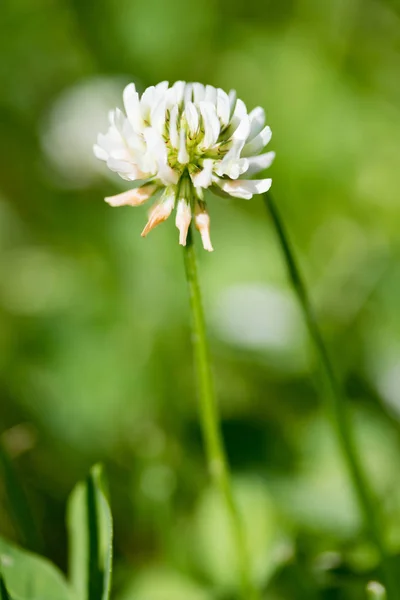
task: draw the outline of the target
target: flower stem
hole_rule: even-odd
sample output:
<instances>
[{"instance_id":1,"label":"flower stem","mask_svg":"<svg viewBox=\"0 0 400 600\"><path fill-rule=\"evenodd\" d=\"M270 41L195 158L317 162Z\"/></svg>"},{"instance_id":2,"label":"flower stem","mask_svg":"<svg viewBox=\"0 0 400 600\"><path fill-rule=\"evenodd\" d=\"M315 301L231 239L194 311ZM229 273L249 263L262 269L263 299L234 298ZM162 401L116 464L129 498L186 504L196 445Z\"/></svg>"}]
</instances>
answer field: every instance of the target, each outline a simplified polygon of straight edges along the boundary
<instances>
[{"instance_id":1,"label":"flower stem","mask_svg":"<svg viewBox=\"0 0 400 600\"><path fill-rule=\"evenodd\" d=\"M184 262L189 291L190 306L192 319L194 356L198 379L201 423L206 449L209 470L214 482L219 490L230 521L236 547L237 559L241 580L243 600L258 600L259 596L253 585L245 535L241 518L233 496L230 474L222 436L218 406L216 401L206 336L206 330L196 263L196 259L191 228L188 233L187 243L184 249Z\"/></svg>"},{"instance_id":2,"label":"flower stem","mask_svg":"<svg viewBox=\"0 0 400 600\"><path fill-rule=\"evenodd\" d=\"M290 279L301 306L308 329L319 357L326 385L326 396L330 413L332 417L338 441L351 478L360 509L364 517L366 529L380 556L382 576L384 577L388 600L396 600L400 597L396 573L388 555L383 537L380 519L373 494L361 465L352 434L345 403L344 393L335 372L308 294L307 289L300 271L295 254L277 207L271 194L267 193L263 197L276 231L287 266Z\"/></svg>"}]
</instances>

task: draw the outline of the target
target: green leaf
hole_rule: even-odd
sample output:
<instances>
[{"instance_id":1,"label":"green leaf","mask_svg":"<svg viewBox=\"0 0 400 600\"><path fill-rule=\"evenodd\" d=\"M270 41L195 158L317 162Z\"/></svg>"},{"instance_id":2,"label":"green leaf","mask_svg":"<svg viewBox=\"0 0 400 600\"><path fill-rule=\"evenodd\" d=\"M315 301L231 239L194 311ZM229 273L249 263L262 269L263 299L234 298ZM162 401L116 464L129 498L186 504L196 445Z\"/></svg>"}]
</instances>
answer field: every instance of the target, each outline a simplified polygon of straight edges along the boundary
<instances>
[{"instance_id":1,"label":"green leaf","mask_svg":"<svg viewBox=\"0 0 400 600\"><path fill-rule=\"evenodd\" d=\"M3 578L1 574L0 575L0 600L12 600L10 595L7 589Z\"/></svg>"},{"instance_id":2,"label":"green leaf","mask_svg":"<svg viewBox=\"0 0 400 600\"><path fill-rule=\"evenodd\" d=\"M2 573L0 580L0 600L76 600L63 576L54 565L45 559L21 549L0 537L0 565Z\"/></svg>"},{"instance_id":3,"label":"green leaf","mask_svg":"<svg viewBox=\"0 0 400 600\"><path fill-rule=\"evenodd\" d=\"M104 488L103 473L101 465L97 465L92 468L87 480L78 484L71 495L68 510L69 554L69 563L70 579L74 589L81 600L108 600L110 596L112 561L112 543L113 531L111 511Z\"/></svg>"},{"instance_id":4,"label":"green leaf","mask_svg":"<svg viewBox=\"0 0 400 600\"><path fill-rule=\"evenodd\" d=\"M42 542L25 493L24 489L14 468L13 463L0 442L0 471L4 484L11 517L15 528L19 535L20 541L27 545L31 550L40 551L42 547Z\"/></svg>"}]
</instances>

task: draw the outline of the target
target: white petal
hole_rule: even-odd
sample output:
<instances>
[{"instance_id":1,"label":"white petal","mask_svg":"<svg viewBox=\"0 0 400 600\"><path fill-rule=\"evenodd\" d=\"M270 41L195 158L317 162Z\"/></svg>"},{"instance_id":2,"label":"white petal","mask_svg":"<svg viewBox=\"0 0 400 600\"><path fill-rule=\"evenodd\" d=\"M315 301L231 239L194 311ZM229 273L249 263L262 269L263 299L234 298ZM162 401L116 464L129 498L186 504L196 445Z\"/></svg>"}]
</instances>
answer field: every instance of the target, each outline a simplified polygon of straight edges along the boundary
<instances>
[{"instance_id":1,"label":"white petal","mask_svg":"<svg viewBox=\"0 0 400 600\"><path fill-rule=\"evenodd\" d=\"M173 87L169 87L171 88L168 88L165 94L166 102L167 109L171 109L176 103L176 91Z\"/></svg>"},{"instance_id":2,"label":"white petal","mask_svg":"<svg viewBox=\"0 0 400 600\"><path fill-rule=\"evenodd\" d=\"M179 174L167 164L163 163L159 163L157 176L160 181L165 185L176 185L179 180Z\"/></svg>"},{"instance_id":3,"label":"white petal","mask_svg":"<svg viewBox=\"0 0 400 600\"><path fill-rule=\"evenodd\" d=\"M217 89L214 87L210 85L206 85L205 92L205 101L210 102L216 105L217 99Z\"/></svg>"},{"instance_id":4,"label":"white petal","mask_svg":"<svg viewBox=\"0 0 400 600\"><path fill-rule=\"evenodd\" d=\"M227 175L233 179L235 179L239 177L245 173L248 169L248 159L244 158L240 158L236 163L234 163L231 169L231 175Z\"/></svg>"},{"instance_id":5,"label":"white petal","mask_svg":"<svg viewBox=\"0 0 400 600\"><path fill-rule=\"evenodd\" d=\"M145 140L147 145L147 150L157 159L166 159L166 150L165 143L162 137L155 129L151 128L146 128L143 134Z\"/></svg>"},{"instance_id":6,"label":"white petal","mask_svg":"<svg viewBox=\"0 0 400 600\"><path fill-rule=\"evenodd\" d=\"M242 151L242 156L246 157L249 156L258 154L268 143L272 137L272 133L270 127L266 126L253 140L247 143L244 147Z\"/></svg>"},{"instance_id":7,"label":"white petal","mask_svg":"<svg viewBox=\"0 0 400 600\"><path fill-rule=\"evenodd\" d=\"M222 89L218 88L217 93L217 114L223 125L225 126L229 123L230 117L230 103L228 95Z\"/></svg>"},{"instance_id":8,"label":"white petal","mask_svg":"<svg viewBox=\"0 0 400 600\"><path fill-rule=\"evenodd\" d=\"M141 153L145 152L146 148L141 134L136 132L133 128L130 122L126 119L123 125L121 132L121 136L123 140L124 144L123 144L127 152L132 154Z\"/></svg>"},{"instance_id":9,"label":"white petal","mask_svg":"<svg viewBox=\"0 0 400 600\"><path fill-rule=\"evenodd\" d=\"M235 90L230 90L229 94L228 94L230 105L230 120L232 117L235 109L236 103L237 95Z\"/></svg>"},{"instance_id":10,"label":"white petal","mask_svg":"<svg viewBox=\"0 0 400 600\"><path fill-rule=\"evenodd\" d=\"M156 94L156 90L155 86L150 86L145 89L140 99L140 102L143 107L151 104Z\"/></svg>"},{"instance_id":11,"label":"white petal","mask_svg":"<svg viewBox=\"0 0 400 600\"><path fill-rule=\"evenodd\" d=\"M172 108L170 112L169 130L169 134L170 140L172 146L177 149L179 146L179 138L177 121L178 117L179 108L176 103Z\"/></svg>"},{"instance_id":12,"label":"white petal","mask_svg":"<svg viewBox=\"0 0 400 600\"><path fill-rule=\"evenodd\" d=\"M193 83L193 88L194 102L198 104L205 99L205 87L203 84L199 83Z\"/></svg>"},{"instance_id":13,"label":"white petal","mask_svg":"<svg viewBox=\"0 0 400 600\"><path fill-rule=\"evenodd\" d=\"M109 153L107 154L112 154L116 150L121 148L124 144L121 135L113 125L104 136L104 134L99 134L97 140L97 144Z\"/></svg>"},{"instance_id":14,"label":"white petal","mask_svg":"<svg viewBox=\"0 0 400 600\"><path fill-rule=\"evenodd\" d=\"M190 102L192 102L193 98L193 84L189 83L187 84L186 84L184 92L184 102L185 106Z\"/></svg>"},{"instance_id":15,"label":"white petal","mask_svg":"<svg viewBox=\"0 0 400 600\"><path fill-rule=\"evenodd\" d=\"M166 185L177 183L178 175L168 164L167 159L167 151L165 143L161 135L159 135L153 128L148 128L144 131L144 135L148 148L146 156L149 165L146 164L146 169L153 173L152 166L155 163L157 172L155 173L160 180Z\"/></svg>"},{"instance_id":16,"label":"white petal","mask_svg":"<svg viewBox=\"0 0 400 600\"><path fill-rule=\"evenodd\" d=\"M133 189L127 191L110 197L106 197L105 200L110 206L115 207L124 206L122 205L138 206L142 204L148 200L156 191L158 186L154 184L146 184L146 185Z\"/></svg>"},{"instance_id":17,"label":"white petal","mask_svg":"<svg viewBox=\"0 0 400 600\"><path fill-rule=\"evenodd\" d=\"M249 118L247 112L246 106L242 100L238 99L236 102L235 109L228 128L227 131L227 137L232 136L240 125L245 121L245 123L242 127L246 126L246 129L250 130L250 123ZM248 134L247 132L246 138ZM242 138L242 132L241 135Z\"/></svg>"},{"instance_id":18,"label":"white petal","mask_svg":"<svg viewBox=\"0 0 400 600\"><path fill-rule=\"evenodd\" d=\"M224 170L224 174L234 180L239 178L242 174L246 172L248 165L247 159L241 159L232 161L226 166Z\"/></svg>"},{"instance_id":19,"label":"white petal","mask_svg":"<svg viewBox=\"0 0 400 600\"><path fill-rule=\"evenodd\" d=\"M180 139L179 144L178 159L179 163L183 164L187 164L189 162L190 158L186 145L186 133L185 128L182 127L180 131Z\"/></svg>"},{"instance_id":20,"label":"white petal","mask_svg":"<svg viewBox=\"0 0 400 600\"><path fill-rule=\"evenodd\" d=\"M143 172L137 165L130 162L117 159L113 157L109 157L107 161L107 165L109 168L111 170L118 173L122 177L130 181L134 181L148 178L151 174L147 172Z\"/></svg>"},{"instance_id":21,"label":"white petal","mask_svg":"<svg viewBox=\"0 0 400 600\"><path fill-rule=\"evenodd\" d=\"M169 85L169 83L168 81L164 81L159 83L155 86L155 89L158 95L163 96L167 90Z\"/></svg>"},{"instance_id":22,"label":"white petal","mask_svg":"<svg viewBox=\"0 0 400 600\"><path fill-rule=\"evenodd\" d=\"M203 169L198 173L191 176L192 181L195 187L207 188L211 185L212 181L212 173L214 162L212 159L205 159L203 165Z\"/></svg>"},{"instance_id":23,"label":"white petal","mask_svg":"<svg viewBox=\"0 0 400 600\"><path fill-rule=\"evenodd\" d=\"M129 174L133 173L137 168L132 164L127 161L121 160L114 157L110 156L107 161L107 166L113 171L124 174Z\"/></svg>"},{"instance_id":24,"label":"white petal","mask_svg":"<svg viewBox=\"0 0 400 600\"><path fill-rule=\"evenodd\" d=\"M246 113L241 119L238 126L232 135L232 139L234 140L238 140L243 141L243 145L249 134L250 130L250 120L248 115Z\"/></svg>"},{"instance_id":25,"label":"white petal","mask_svg":"<svg viewBox=\"0 0 400 600\"><path fill-rule=\"evenodd\" d=\"M225 156L222 161L217 164L215 168L215 172L220 176L227 175L232 179L236 179L247 170L248 166L247 159L240 158L240 153L243 147L243 141L236 141Z\"/></svg>"},{"instance_id":26,"label":"white petal","mask_svg":"<svg viewBox=\"0 0 400 600\"><path fill-rule=\"evenodd\" d=\"M175 93L175 99L176 103L181 104L183 100L184 96L185 88L186 85L184 81L177 81L172 87L171 89L173 89Z\"/></svg>"},{"instance_id":27,"label":"white petal","mask_svg":"<svg viewBox=\"0 0 400 600\"><path fill-rule=\"evenodd\" d=\"M122 148L114 149L111 156L114 159L131 163L136 164L136 161L132 159L131 155L129 151L126 147L120 147Z\"/></svg>"},{"instance_id":28,"label":"white petal","mask_svg":"<svg viewBox=\"0 0 400 600\"><path fill-rule=\"evenodd\" d=\"M272 179L254 180L242 180L238 179L234 181L226 180L220 180L215 183L224 191L234 197L247 199L251 199L254 194L260 194L269 190L272 183Z\"/></svg>"},{"instance_id":29,"label":"white petal","mask_svg":"<svg viewBox=\"0 0 400 600\"><path fill-rule=\"evenodd\" d=\"M96 157L97 158L104 161L107 161L108 157L108 153L101 147L97 144L94 144L93 149L94 153Z\"/></svg>"},{"instance_id":30,"label":"white petal","mask_svg":"<svg viewBox=\"0 0 400 600\"><path fill-rule=\"evenodd\" d=\"M190 134L194 136L198 133L199 125L199 115L196 107L194 103L188 101L185 108L185 115L189 130Z\"/></svg>"},{"instance_id":31,"label":"white petal","mask_svg":"<svg viewBox=\"0 0 400 600\"><path fill-rule=\"evenodd\" d=\"M209 148L214 145L217 141L219 136L220 130L220 123L216 113L216 107L209 102L200 102L199 105L201 113L203 118L204 134L204 138L201 144L203 148Z\"/></svg>"},{"instance_id":32,"label":"white petal","mask_svg":"<svg viewBox=\"0 0 400 600\"><path fill-rule=\"evenodd\" d=\"M150 126L150 117L151 111L157 100L158 99L156 90L154 86L149 86L144 92L140 100L140 108L142 117L145 125Z\"/></svg>"},{"instance_id":33,"label":"white petal","mask_svg":"<svg viewBox=\"0 0 400 600\"><path fill-rule=\"evenodd\" d=\"M271 151L257 156L249 157L247 160L248 164L248 168L245 172L246 177L253 175L266 168L270 167L275 157L275 152Z\"/></svg>"},{"instance_id":34,"label":"white petal","mask_svg":"<svg viewBox=\"0 0 400 600\"><path fill-rule=\"evenodd\" d=\"M157 176L164 185L177 185L179 178L179 174L174 170L165 162L158 162L158 171Z\"/></svg>"},{"instance_id":35,"label":"white petal","mask_svg":"<svg viewBox=\"0 0 400 600\"><path fill-rule=\"evenodd\" d=\"M140 107L139 96L133 83L126 86L123 92L123 96L124 104L127 116L134 129L137 131L141 131L143 127L143 121L141 116Z\"/></svg>"},{"instance_id":36,"label":"white petal","mask_svg":"<svg viewBox=\"0 0 400 600\"><path fill-rule=\"evenodd\" d=\"M114 111L113 119L113 123L117 130L122 134L123 130L126 120L126 118L123 112L118 108Z\"/></svg>"},{"instance_id":37,"label":"white petal","mask_svg":"<svg viewBox=\"0 0 400 600\"><path fill-rule=\"evenodd\" d=\"M146 128L143 133L144 138L147 146L146 157L149 162L153 161L166 160L166 151L164 142L162 137L155 129L151 128Z\"/></svg>"},{"instance_id":38,"label":"white petal","mask_svg":"<svg viewBox=\"0 0 400 600\"><path fill-rule=\"evenodd\" d=\"M247 109L245 104L241 99L237 99L234 111L234 116L239 117L237 118L241 119L248 115L247 114Z\"/></svg>"},{"instance_id":39,"label":"white petal","mask_svg":"<svg viewBox=\"0 0 400 600\"><path fill-rule=\"evenodd\" d=\"M166 101L163 97L153 108L151 112L150 118L151 122L151 126L156 129L158 133L163 133L165 128L166 118Z\"/></svg>"},{"instance_id":40,"label":"white petal","mask_svg":"<svg viewBox=\"0 0 400 600\"><path fill-rule=\"evenodd\" d=\"M264 127L265 123L265 112L261 107L257 107L251 111L249 115L251 127L250 132L248 137L248 141L250 141L257 135L261 132Z\"/></svg>"}]
</instances>

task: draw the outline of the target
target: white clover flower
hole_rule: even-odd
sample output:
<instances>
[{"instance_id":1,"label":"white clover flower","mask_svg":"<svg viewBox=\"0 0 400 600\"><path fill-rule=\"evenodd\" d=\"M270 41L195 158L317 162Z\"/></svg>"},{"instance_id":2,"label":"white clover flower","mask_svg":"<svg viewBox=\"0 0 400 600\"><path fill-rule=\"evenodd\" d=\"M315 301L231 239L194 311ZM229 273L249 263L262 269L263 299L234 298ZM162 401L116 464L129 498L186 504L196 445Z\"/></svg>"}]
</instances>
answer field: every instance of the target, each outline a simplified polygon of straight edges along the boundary
<instances>
[{"instance_id":1,"label":"white clover flower","mask_svg":"<svg viewBox=\"0 0 400 600\"><path fill-rule=\"evenodd\" d=\"M221 89L208 85L179 81L170 87L167 81L150 87L140 97L132 83L125 88L123 95L126 115L118 109L110 112L110 127L105 135L99 134L94 150L96 157L106 162L108 167L128 181L140 181L139 187L105 199L112 206L141 205L153 196L159 196L149 214L149 219L142 233L143 237L158 224L167 219L176 205L176 225L180 232L179 243L185 246L188 231L192 218L201 235L204 248L209 251L213 250L210 238L210 220L204 199L204 190L208 188L214 193L247 199L251 199L253 195L265 192L271 187L271 179L248 179L253 175L270 166L275 156L274 151L260 154L271 138L271 129L265 125L265 115L263 109L259 107L248 113L245 105L232 90L228 95Z\"/></svg>"}]
</instances>

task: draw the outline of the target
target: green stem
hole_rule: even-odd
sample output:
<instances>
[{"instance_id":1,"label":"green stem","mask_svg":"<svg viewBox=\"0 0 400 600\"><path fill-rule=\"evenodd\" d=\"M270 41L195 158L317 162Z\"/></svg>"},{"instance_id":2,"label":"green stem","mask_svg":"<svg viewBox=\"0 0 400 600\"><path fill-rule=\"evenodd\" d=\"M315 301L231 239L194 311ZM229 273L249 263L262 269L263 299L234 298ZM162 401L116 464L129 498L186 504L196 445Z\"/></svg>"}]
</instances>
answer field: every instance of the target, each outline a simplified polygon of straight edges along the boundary
<instances>
[{"instance_id":1,"label":"green stem","mask_svg":"<svg viewBox=\"0 0 400 600\"><path fill-rule=\"evenodd\" d=\"M187 244L184 248L184 262L189 291L190 304L192 320L194 356L199 386L199 392L201 423L210 473L221 494L230 520L235 540L238 564L241 577L243 600L257 600L259 596L252 583L246 540L242 522L233 495L228 464L224 447L220 423L220 417L215 395L206 336L206 329L197 270L195 251L191 230L189 230Z\"/></svg>"},{"instance_id":2,"label":"green stem","mask_svg":"<svg viewBox=\"0 0 400 600\"><path fill-rule=\"evenodd\" d=\"M376 547L380 555L382 576L384 576L388 600L394 600L399 598L396 572L393 568L388 555L383 537L380 521L373 494L361 465L353 438L346 408L344 394L334 369L317 321L313 308L290 241L276 205L271 194L267 192L264 196L265 203L273 222L287 266L289 276L302 309L307 326L319 357L326 384L330 412L332 416L338 441L351 478L358 502L365 521L365 526L371 540Z\"/></svg>"}]
</instances>

